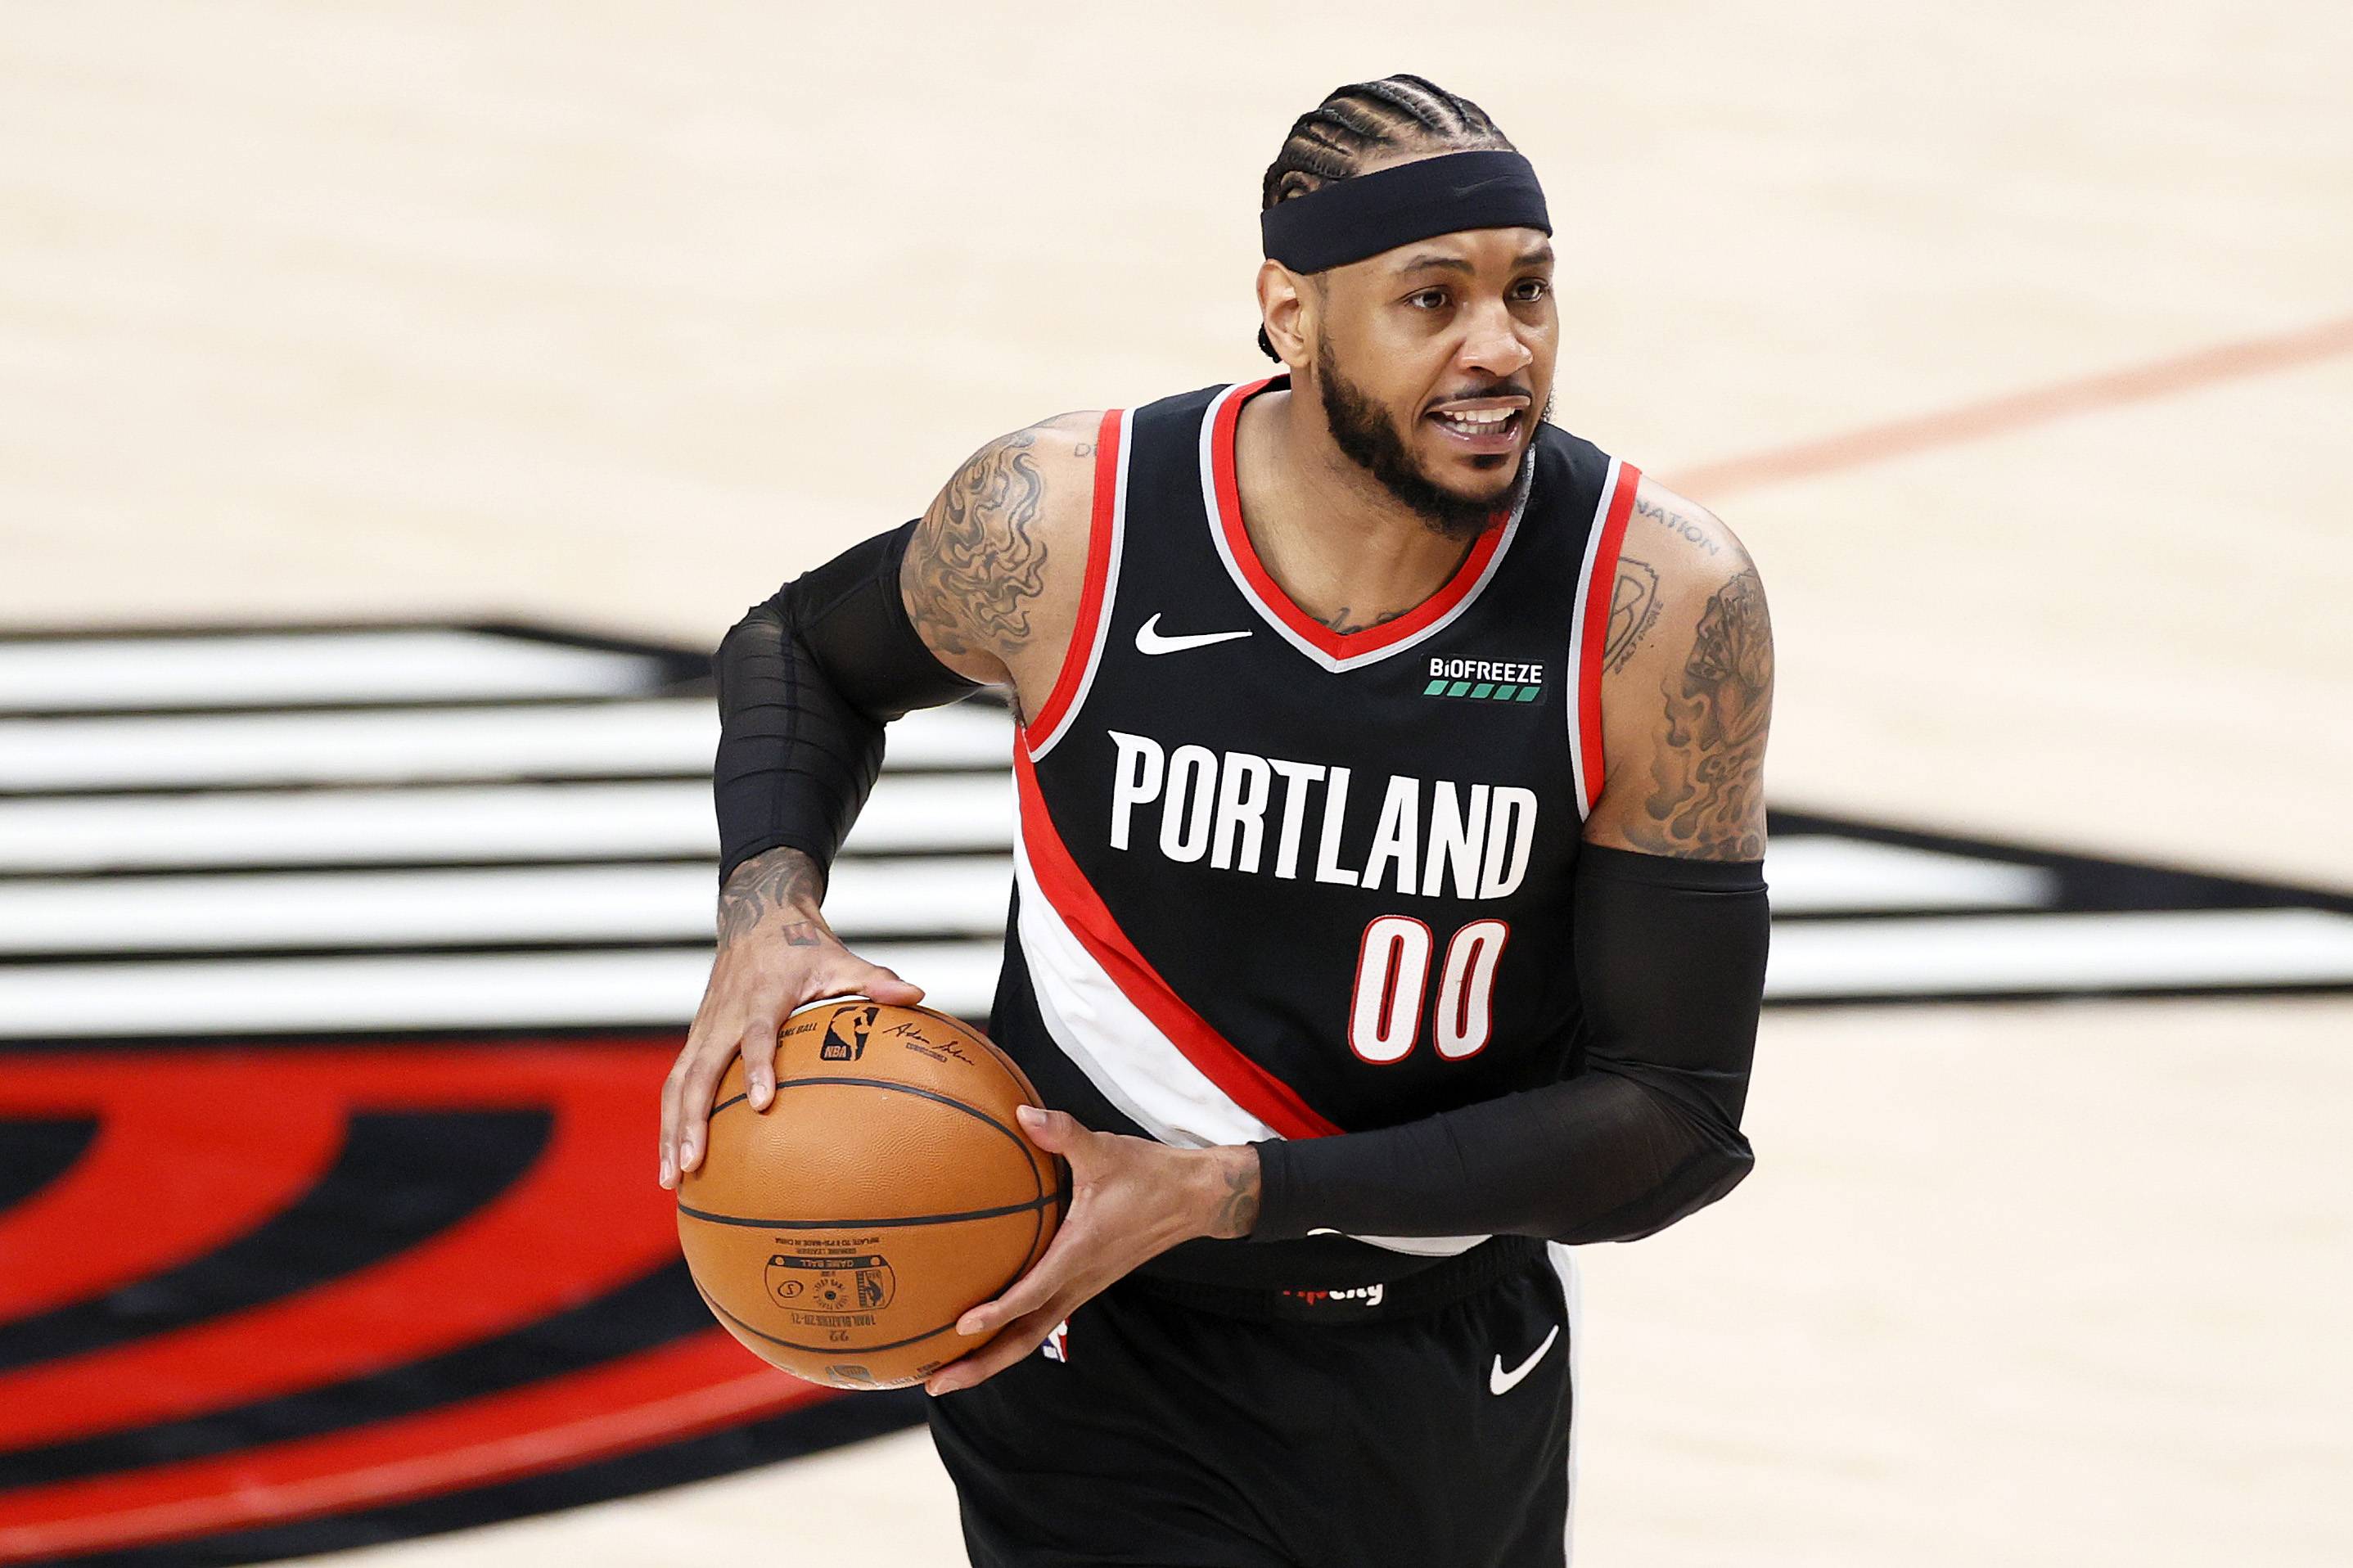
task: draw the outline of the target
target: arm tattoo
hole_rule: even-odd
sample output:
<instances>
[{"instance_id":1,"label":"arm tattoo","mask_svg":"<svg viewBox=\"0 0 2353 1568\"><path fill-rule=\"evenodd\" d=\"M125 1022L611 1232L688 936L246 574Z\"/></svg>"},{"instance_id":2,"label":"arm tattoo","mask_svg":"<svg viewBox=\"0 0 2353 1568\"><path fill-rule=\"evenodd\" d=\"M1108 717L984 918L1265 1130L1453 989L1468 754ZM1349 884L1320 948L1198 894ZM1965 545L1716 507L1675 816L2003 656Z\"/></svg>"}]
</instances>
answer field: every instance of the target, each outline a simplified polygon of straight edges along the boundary
<instances>
[{"instance_id":1,"label":"arm tattoo","mask_svg":"<svg viewBox=\"0 0 2353 1568\"><path fill-rule=\"evenodd\" d=\"M1718 542L1710 531L1687 516L1638 492L1634 505L1635 514L1661 524L1689 543L1698 546L1713 556L1719 552Z\"/></svg>"},{"instance_id":2,"label":"arm tattoo","mask_svg":"<svg viewBox=\"0 0 2353 1568\"><path fill-rule=\"evenodd\" d=\"M952 654L984 652L1002 657L1029 638L1029 606L1043 592L1046 549L1031 531L1040 512L1046 485L1034 452L1036 431L1030 428L990 443L965 463L927 512L911 550L909 606L919 633L934 649Z\"/></svg>"},{"instance_id":3,"label":"arm tattoo","mask_svg":"<svg viewBox=\"0 0 2353 1568\"><path fill-rule=\"evenodd\" d=\"M803 851L781 846L754 857L738 867L720 893L717 920L719 942L729 944L749 934L765 917L777 912L797 912L799 905L818 899L822 881L814 860ZM823 939L822 922L797 918L781 929L782 940L790 946L812 946Z\"/></svg>"},{"instance_id":4,"label":"arm tattoo","mask_svg":"<svg viewBox=\"0 0 2353 1568\"><path fill-rule=\"evenodd\" d=\"M1614 673L1624 667L1660 614L1657 573L1646 563L1622 556L1619 560L1607 634L1602 654L1605 670Z\"/></svg>"},{"instance_id":5,"label":"arm tattoo","mask_svg":"<svg viewBox=\"0 0 2353 1568\"><path fill-rule=\"evenodd\" d=\"M1710 597L1702 615L1693 652L1680 679L1664 683L1667 727L1662 746L1651 763L1654 787L1644 801L1641 818L1628 835L1644 852L1711 859L1755 859L1765 853L1761 773L1774 676L1769 622L1759 579L1753 568L1745 569Z\"/></svg>"},{"instance_id":6,"label":"arm tattoo","mask_svg":"<svg viewBox=\"0 0 2353 1568\"><path fill-rule=\"evenodd\" d=\"M1261 1166L1255 1152L1250 1152L1246 1160L1237 1161L1224 1171L1225 1189L1219 1198L1214 1219L1213 1236L1229 1239L1247 1237L1255 1226L1261 1205Z\"/></svg>"}]
</instances>

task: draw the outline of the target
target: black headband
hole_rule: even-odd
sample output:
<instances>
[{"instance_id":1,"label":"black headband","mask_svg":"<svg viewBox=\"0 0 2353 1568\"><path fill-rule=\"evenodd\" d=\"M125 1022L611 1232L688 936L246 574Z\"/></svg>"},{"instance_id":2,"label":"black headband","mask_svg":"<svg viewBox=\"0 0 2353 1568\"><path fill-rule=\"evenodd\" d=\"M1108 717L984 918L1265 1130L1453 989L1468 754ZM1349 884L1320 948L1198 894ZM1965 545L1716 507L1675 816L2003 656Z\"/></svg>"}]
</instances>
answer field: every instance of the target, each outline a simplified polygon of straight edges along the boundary
<instances>
[{"instance_id":1,"label":"black headband","mask_svg":"<svg viewBox=\"0 0 2353 1568\"><path fill-rule=\"evenodd\" d=\"M1313 273L1362 260L1399 246L1433 236L1470 229L1525 226L1553 232L1542 190L1528 159L1516 152L1480 149L1427 158L1336 181L1261 212L1263 254L1298 273Z\"/></svg>"}]
</instances>

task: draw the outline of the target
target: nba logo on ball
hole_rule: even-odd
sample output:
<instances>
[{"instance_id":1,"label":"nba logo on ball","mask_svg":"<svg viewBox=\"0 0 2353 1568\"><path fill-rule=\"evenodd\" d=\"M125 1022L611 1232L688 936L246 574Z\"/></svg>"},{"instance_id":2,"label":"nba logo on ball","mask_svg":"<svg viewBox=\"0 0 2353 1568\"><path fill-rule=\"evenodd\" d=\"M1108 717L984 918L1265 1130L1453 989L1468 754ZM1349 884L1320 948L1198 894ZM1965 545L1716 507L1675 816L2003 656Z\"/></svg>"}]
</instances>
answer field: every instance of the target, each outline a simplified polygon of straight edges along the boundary
<instances>
[{"instance_id":1,"label":"nba logo on ball","mask_svg":"<svg viewBox=\"0 0 2353 1568\"><path fill-rule=\"evenodd\" d=\"M820 1048L820 1059L828 1062L855 1060L862 1057L870 1031L881 1011L878 1006L847 1007L837 1010L828 1021L825 1038Z\"/></svg>"}]
</instances>

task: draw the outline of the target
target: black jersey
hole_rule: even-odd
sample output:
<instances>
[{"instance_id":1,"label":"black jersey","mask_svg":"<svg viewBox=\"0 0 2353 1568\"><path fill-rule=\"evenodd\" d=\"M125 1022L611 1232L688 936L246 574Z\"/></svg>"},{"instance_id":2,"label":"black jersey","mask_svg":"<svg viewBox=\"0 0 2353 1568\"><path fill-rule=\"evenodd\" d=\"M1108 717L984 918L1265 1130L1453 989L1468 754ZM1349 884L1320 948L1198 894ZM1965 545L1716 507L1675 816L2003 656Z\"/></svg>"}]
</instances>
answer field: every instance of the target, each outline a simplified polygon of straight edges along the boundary
<instances>
[{"instance_id":1,"label":"black jersey","mask_svg":"<svg viewBox=\"0 0 2353 1568\"><path fill-rule=\"evenodd\" d=\"M1578 437L1539 423L1529 475L1443 588L1407 615L1353 634L1333 633L1295 606L1258 560L1240 514L1233 452L1241 404L1282 378L1188 393L1103 419L1082 612L1057 682L1015 742L1018 812L1014 913L991 1031L1052 1104L1093 1127L1193 1146L1377 1129L1558 1079L1579 1066L1581 1015L1572 970L1570 879L1583 822L1601 787L1599 690L1618 552L1638 475ZM1456 1251L1480 1238L1382 1242L1394 1252Z\"/></svg>"}]
</instances>

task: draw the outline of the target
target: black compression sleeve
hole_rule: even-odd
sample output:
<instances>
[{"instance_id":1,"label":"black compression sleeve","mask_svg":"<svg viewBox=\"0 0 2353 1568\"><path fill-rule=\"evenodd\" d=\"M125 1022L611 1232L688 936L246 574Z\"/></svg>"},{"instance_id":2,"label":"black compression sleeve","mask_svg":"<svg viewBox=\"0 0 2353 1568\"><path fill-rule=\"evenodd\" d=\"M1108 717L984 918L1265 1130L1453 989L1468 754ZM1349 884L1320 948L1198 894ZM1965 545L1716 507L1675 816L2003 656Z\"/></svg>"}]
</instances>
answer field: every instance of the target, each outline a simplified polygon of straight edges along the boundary
<instances>
[{"instance_id":1,"label":"black compression sleeve","mask_svg":"<svg viewBox=\"0 0 2353 1568\"><path fill-rule=\"evenodd\" d=\"M1573 1243L1632 1239L1656 1231L1724 1195L1749 1172L1754 1155L1739 1130L1761 1000L1769 922L1761 862L1711 862L1648 856L1588 845L1580 847L1574 891L1575 967L1588 1025L1584 1071L1565 1080L1377 1131L1261 1143L1262 1201L1253 1239L1292 1239L1317 1227L1375 1236L1532 1235Z\"/></svg>"},{"instance_id":2,"label":"black compression sleeve","mask_svg":"<svg viewBox=\"0 0 2353 1568\"><path fill-rule=\"evenodd\" d=\"M939 662L914 630L898 587L901 565L917 521L863 542L785 585L776 595L753 608L728 632L712 661L723 727L714 766L714 798L719 827L722 884L745 860L770 848L790 846L828 867L874 782L883 756L883 725L914 709L955 701L977 687Z\"/></svg>"}]
</instances>

